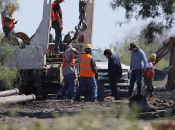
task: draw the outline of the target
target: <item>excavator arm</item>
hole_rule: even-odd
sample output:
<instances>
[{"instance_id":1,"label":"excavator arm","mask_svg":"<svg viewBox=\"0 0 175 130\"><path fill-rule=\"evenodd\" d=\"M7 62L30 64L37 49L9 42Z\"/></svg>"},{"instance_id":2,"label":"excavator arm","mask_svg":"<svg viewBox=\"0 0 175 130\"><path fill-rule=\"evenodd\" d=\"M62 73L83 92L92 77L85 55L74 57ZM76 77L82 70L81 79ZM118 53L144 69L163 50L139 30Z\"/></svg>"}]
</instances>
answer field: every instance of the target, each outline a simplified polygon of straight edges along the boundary
<instances>
[{"instance_id":1,"label":"excavator arm","mask_svg":"<svg viewBox=\"0 0 175 130\"><path fill-rule=\"evenodd\" d=\"M170 53L170 56L169 67L165 67L163 70L159 70L155 69L155 75L154 80L157 81L163 80L166 76L168 73L168 78L166 86L167 89L172 89L170 88L174 87L175 71L175 37L170 37L170 38L165 40L160 48L157 50L156 55L156 60L155 65L165 56L169 53Z\"/></svg>"}]
</instances>

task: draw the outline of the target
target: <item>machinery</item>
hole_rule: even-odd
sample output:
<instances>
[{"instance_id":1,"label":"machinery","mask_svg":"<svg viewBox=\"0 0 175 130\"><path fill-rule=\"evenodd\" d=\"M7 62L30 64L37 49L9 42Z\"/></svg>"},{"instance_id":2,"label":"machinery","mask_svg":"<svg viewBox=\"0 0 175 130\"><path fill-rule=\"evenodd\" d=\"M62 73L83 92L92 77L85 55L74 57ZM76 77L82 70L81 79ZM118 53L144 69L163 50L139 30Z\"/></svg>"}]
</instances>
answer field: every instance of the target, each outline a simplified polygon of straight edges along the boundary
<instances>
[{"instance_id":1,"label":"machinery","mask_svg":"<svg viewBox=\"0 0 175 130\"><path fill-rule=\"evenodd\" d=\"M14 48L17 51L16 58L11 60L11 63L15 64L20 71L21 69L21 77L22 81L20 82L21 90L24 94L29 94L33 93L37 95L41 95L42 94L45 99L47 94L56 93L59 91L63 84L62 65L62 61L63 61L62 57L63 53L54 54L53 50L54 46L54 43L49 43L50 23L51 0L44 0L43 15L42 20L39 26L33 36L29 39L24 33L20 32L15 36L15 41L13 42ZM78 51L83 53L85 44L92 44L92 36L94 8L94 0L80 0L79 3L80 16L80 20L77 31L72 39L68 43L72 43L72 46L78 49ZM96 77L97 82L104 86L103 91L110 92L107 74L108 64L108 60L103 54L101 50L94 47L92 50L92 54L95 58L98 70ZM130 67L123 64L122 63L123 75L118 84L118 89L121 93L120 92L121 96L126 95L129 85ZM76 86L78 86L78 77L79 69L76 69L75 78Z\"/></svg>"},{"instance_id":2,"label":"machinery","mask_svg":"<svg viewBox=\"0 0 175 130\"><path fill-rule=\"evenodd\" d=\"M156 64L165 56L170 52L170 56L169 67L165 67L162 71L157 71L156 69L155 74L155 79L153 80L159 80L157 81L163 80L166 76L168 73L168 78L166 86L166 89L170 89L174 87L175 73L175 59L174 61L175 53L175 37L171 37L167 39L166 39L163 43L161 47L156 51L156 60L155 64Z\"/></svg>"}]
</instances>

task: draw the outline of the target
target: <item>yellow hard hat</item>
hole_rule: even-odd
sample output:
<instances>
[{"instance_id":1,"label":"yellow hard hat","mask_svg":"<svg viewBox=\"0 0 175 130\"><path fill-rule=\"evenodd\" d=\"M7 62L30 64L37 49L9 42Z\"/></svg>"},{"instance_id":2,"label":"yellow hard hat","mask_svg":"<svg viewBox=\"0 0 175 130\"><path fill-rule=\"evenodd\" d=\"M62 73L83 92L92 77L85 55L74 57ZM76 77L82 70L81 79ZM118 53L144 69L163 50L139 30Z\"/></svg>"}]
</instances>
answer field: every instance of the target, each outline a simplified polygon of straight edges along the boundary
<instances>
[{"instance_id":1,"label":"yellow hard hat","mask_svg":"<svg viewBox=\"0 0 175 130\"><path fill-rule=\"evenodd\" d=\"M90 44L86 44L85 47L85 49L92 49L92 46Z\"/></svg>"},{"instance_id":2,"label":"yellow hard hat","mask_svg":"<svg viewBox=\"0 0 175 130\"><path fill-rule=\"evenodd\" d=\"M152 53L150 57L154 59L156 59L156 54Z\"/></svg>"}]
</instances>

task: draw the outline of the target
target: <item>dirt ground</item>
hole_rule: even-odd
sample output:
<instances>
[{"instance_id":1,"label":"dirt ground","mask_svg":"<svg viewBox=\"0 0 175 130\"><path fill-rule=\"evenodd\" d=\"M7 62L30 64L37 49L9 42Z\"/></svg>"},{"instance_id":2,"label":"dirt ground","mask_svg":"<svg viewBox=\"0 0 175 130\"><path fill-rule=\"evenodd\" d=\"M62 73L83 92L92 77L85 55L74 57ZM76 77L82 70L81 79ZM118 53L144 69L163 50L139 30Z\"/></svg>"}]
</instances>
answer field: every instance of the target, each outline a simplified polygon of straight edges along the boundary
<instances>
[{"instance_id":1,"label":"dirt ground","mask_svg":"<svg viewBox=\"0 0 175 130\"><path fill-rule=\"evenodd\" d=\"M72 100L52 100L54 97L51 96L50 99L43 101L34 101L30 103L1 106L0 109L0 120L6 123L7 123L13 120L14 121L18 124L23 126L28 125L29 125L34 122L40 120L44 121L46 125L52 125L56 120L55 116L59 114L60 115L66 114L72 116L72 117L76 115L78 113L84 110L89 110L89 111L93 110L98 111L102 110L105 111L111 111L116 110L116 111L121 109L121 105L124 105L127 109L128 105L128 101L127 99L123 99L120 101L116 101L112 99L114 98L109 97L105 97L105 101L103 102L84 102L83 100L79 102L72 102ZM160 110L171 110L174 112L168 117L174 118L175 112L174 113L175 107L174 103L175 101L175 90L166 91L163 89L159 89L155 91L155 97L151 99L148 98L147 101L150 105L160 112ZM111 114L110 116L116 118L117 116L117 112L116 115ZM145 118L146 115L144 115L139 116Z\"/></svg>"}]
</instances>

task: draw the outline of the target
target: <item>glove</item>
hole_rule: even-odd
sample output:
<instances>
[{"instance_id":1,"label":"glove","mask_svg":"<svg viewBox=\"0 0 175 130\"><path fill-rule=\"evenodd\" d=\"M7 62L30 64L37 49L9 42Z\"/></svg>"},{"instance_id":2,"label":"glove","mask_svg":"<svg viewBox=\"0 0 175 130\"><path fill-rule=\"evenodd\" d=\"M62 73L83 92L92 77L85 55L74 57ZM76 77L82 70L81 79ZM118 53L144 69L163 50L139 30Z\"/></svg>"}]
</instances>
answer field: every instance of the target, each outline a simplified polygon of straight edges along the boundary
<instances>
[{"instance_id":1,"label":"glove","mask_svg":"<svg viewBox=\"0 0 175 130\"><path fill-rule=\"evenodd\" d=\"M59 29L62 30L63 28L63 26L61 25L59 25Z\"/></svg>"},{"instance_id":2,"label":"glove","mask_svg":"<svg viewBox=\"0 0 175 130\"><path fill-rule=\"evenodd\" d=\"M75 54L79 54L79 52L77 51L75 51Z\"/></svg>"}]
</instances>

